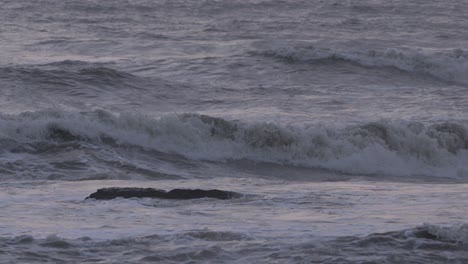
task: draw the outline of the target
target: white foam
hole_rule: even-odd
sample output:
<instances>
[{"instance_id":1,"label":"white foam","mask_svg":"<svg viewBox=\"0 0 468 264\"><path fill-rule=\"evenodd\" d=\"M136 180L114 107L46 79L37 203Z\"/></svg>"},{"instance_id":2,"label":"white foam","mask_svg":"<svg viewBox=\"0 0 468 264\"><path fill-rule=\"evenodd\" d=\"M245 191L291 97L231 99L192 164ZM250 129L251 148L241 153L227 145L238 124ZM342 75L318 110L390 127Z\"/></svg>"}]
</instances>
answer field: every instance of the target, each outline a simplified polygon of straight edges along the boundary
<instances>
[{"instance_id":1,"label":"white foam","mask_svg":"<svg viewBox=\"0 0 468 264\"><path fill-rule=\"evenodd\" d=\"M12 116L0 116L0 137L22 143L31 143L43 141L59 144L60 138L53 137L51 128L62 130L76 137L101 145L105 138L111 138L119 145L132 145L163 152L179 154L191 159L221 161L247 159L282 164L315 167L356 174L377 174L403 176L422 175L456 178L468 178L468 130L463 124L447 123L428 125L413 123L382 121L344 128L328 127L296 127L265 123L252 123L234 122L216 118L194 114L184 115L167 115L157 119L138 114L126 114L116 115L103 111L88 112L84 113L50 111L28 113Z\"/></svg>"},{"instance_id":2,"label":"white foam","mask_svg":"<svg viewBox=\"0 0 468 264\"><path fill-rule=\"evenodd\" d=\"M449 226L441 226L437 225L425 224L423 227L427 229L429 233L430 233L435 236L439 239L441 240L452 241L459 243L467 244L468 242L468 225L466 224L461 224Z\"/></svg>"}]
</instances>

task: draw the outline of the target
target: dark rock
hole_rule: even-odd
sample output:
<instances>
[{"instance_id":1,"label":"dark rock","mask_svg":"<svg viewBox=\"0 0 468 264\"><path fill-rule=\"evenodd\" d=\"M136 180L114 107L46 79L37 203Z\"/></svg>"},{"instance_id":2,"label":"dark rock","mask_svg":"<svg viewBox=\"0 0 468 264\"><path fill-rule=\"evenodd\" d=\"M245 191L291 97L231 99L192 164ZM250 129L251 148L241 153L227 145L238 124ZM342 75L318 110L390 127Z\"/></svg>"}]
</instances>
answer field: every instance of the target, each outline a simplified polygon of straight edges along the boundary
<instances>
[{"instance_id":1,"label":"dark rock","mask_svg":"<svg viewBox=\"0 0 468 264\"><path fill-rule=\"evenodd\" d=\"M172 199L180 199L185 200L190 199L209 198L224 199L222 200L235 198L240 196L240 194L235 192L225 191L214 189L210 190L192 189L174 189L168 192L164 190L149 188L113 187L111 188L105 188L99 189L86 198L87 199L93 198L99 200L106 200L113 199L118 197L125 198L149 198Z\"/></svg>"}]
</instances>

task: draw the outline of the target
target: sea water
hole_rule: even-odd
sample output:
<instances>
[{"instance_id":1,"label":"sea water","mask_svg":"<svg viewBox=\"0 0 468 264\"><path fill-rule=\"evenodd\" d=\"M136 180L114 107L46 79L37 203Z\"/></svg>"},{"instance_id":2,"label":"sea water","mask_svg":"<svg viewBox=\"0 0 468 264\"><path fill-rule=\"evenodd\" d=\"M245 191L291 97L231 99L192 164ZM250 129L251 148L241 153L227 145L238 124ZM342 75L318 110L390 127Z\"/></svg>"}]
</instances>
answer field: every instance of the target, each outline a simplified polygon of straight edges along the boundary
<instances>
[{"instance_id":1,"label":"sea water","mask_svg":"<svg viewBox=\"0 0 468 264\"><path fill-rule=\"evenodd\" d=\"M468 53L468 21L466 1L318 1L250 0L246 1L132 0L21 1L1 0L0 19L0 263L468 263ZM203 199L193 200L121 199L102 201L83 199L100 187L129 187L222 189L241 193L242 197L230 200Z\"/></svg>"}]
</instances>

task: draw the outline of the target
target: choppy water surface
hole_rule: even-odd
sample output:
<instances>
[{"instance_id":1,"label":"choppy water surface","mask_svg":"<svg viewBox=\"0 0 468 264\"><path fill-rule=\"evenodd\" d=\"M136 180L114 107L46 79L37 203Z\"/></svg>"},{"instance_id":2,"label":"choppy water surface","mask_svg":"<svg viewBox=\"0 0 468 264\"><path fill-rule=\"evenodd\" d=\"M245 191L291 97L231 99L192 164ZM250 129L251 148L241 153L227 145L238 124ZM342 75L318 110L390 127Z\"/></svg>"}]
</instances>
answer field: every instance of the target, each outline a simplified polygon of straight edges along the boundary
<instances>
[{"instance_id":1,"label":"choppy water surface","mask_svg":"<svg viewBox=\"0 0 468 264\"><path fill-rule=\"evenodd\" d=\"M0 12L0 219L0 263L139 263L144 262L187 263L467 263L466 189L468 181L468 23L466 1L277 1L137 1L2 1ZM171 201L143 199L96 201L83 199L98 188L113 186L144 186L167 189L180 188L217 188L245 193L244 197L232 200Z\"/></svg>"}]
</instances>

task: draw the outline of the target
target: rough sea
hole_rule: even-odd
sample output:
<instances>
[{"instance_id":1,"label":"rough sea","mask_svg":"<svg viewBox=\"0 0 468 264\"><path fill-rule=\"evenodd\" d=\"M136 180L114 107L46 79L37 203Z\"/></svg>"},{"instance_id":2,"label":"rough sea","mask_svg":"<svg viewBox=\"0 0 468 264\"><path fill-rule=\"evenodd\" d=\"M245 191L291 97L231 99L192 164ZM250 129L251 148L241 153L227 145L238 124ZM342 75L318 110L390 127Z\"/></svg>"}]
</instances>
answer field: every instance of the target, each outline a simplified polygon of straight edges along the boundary
<instances>
[{"instance_id":1,"label":"rough sea","mask_svg":"<svg viewBox=\"0 0 468 264\"><path fill-rule=\"evenodd\" d=\"M468 4L467 0L153 0L0 0L0 263L270 263L390 264L411 263L468 264ZM100 187L130 187L219 189L241 193L241 198L221 200L206 198L194 200L132 199L97 200L83 199Z\"/></svg>"}]
</instances>

